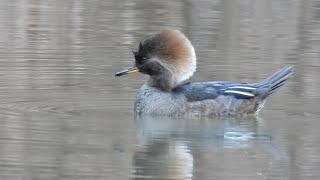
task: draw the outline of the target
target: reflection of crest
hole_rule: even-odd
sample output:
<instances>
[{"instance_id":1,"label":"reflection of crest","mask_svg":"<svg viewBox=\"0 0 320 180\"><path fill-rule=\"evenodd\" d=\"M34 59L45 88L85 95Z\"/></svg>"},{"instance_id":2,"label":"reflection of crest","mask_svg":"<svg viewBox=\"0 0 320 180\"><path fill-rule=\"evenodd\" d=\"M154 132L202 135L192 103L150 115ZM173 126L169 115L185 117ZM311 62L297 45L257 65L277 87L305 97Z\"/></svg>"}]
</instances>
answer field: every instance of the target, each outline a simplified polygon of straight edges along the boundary
<instances>
[{"instance_id":1,"label":"reflection of crest","mask_svg":"<svg viewBox=\"0 0 320 180\"><path fill-rule=\"evenodd\" d=\"M263 131L262 121L253 116L244 118L228 117L213 119L176 119L168 117L159 116L137 115L135 118L135 123L137 127L138 134L141 147L139 151L135 153L134 160L135 176L160 177L174 178L181 179L192 178L193 175L194 163L197 159L197 151L227 151L248 150L257 148L256 146L262 147L268 151L275 159L281 159L286 158L286 153L272 142L272 137ZM216 159L213 156L212 160Z\"/></svg>"}]
</instances>

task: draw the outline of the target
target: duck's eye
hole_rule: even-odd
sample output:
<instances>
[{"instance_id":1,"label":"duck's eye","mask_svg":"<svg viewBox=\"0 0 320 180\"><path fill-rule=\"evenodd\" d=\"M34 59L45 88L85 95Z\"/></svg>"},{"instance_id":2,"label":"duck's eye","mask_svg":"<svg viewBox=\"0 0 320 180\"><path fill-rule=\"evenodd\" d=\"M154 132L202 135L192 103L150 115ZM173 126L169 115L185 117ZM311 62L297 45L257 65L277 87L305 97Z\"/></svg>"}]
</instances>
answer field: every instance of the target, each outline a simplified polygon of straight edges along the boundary
<instances>
[{"instance_id":1,"label":"duck's eye","mask_svg":"<svg viewBox=\"0 0 320 180\"><path fill-rule=\"evenodd\" d=\"M137 62L141 64L143 63L148 59L146 57L137 55L135 56L136 62Z\"/></svg>"}]
</instances>

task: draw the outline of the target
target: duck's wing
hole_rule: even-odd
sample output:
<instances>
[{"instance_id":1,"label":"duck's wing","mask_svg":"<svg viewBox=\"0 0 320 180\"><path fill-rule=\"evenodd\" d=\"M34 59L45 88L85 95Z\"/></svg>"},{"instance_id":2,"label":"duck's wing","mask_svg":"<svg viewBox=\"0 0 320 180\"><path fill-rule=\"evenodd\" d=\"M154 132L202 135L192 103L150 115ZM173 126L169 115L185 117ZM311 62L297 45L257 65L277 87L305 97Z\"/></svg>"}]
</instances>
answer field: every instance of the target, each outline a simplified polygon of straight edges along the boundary
<instances>
[{"instance_id":1,"label":"duck's wing","mask_svg":"<svg viewBox=\"0 0 320 180\"><path fill-rule=\"evenodd\" d=\"M215 99L219 96L221 95L232 96L238 99L246 99L254 97L257 93L258 86L255 84L242 83L230 82L213 81L211 82L203 82L185 83L177 87L174 91L178 93L182 93L186 98L189 102L196 101L200 101L210 99Z\"/></svg>"},{"instance_id":2,"label":"duck's wing","mask_svg":"<svg viewBox=\"0 0 320 180\"><path fill-rule=\"evenodd\" d=\"M292 65L288 65L283 68L279 70L269 77L263 81L259 83L249 83L227 82L220 81L202 82L188 83L184 83L177 87L177 91L184 94L188 101L200 101L208 99L215 99L220 95L233 96L238 99L249 99L254 97L258 100L263 100L275 92L281 87L286 84L288 80L292 75L293 67Z\"/></svg>"}]
</instances>

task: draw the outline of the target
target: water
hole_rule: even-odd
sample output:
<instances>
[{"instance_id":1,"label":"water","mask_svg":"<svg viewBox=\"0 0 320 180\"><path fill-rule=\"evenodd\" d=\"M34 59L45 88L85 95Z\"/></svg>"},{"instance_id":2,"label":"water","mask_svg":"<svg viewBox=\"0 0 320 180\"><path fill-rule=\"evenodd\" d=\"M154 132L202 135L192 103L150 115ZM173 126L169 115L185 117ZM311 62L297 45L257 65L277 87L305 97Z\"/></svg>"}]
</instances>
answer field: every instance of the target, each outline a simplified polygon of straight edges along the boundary
<instances>
[{"instance_id":1,"label":"water","mask_svg":"<svg viewBox=\"0 0 320 180\"><path fill-rule=\"evenodd\" d=\"M320 48L320 2L315 0L209 1L97 1L0 1L0 180L19 179L114 179L260 179L319 179L320 173L320 94L319 70ZM143 84L147 77L140 74L118 78L113 77L115 72L133 64L133 56L131 52L144 37L166 27L180 29L189 37L196 49L198 60L198 69L192 81L215 80L226 80L255 82L261 80L279 68L287 64L295 64L294 74L288 85L269 99L258 118L177 119L162 117L134 117L132 107L137 89Z\"/></svg>"}]
</instances>

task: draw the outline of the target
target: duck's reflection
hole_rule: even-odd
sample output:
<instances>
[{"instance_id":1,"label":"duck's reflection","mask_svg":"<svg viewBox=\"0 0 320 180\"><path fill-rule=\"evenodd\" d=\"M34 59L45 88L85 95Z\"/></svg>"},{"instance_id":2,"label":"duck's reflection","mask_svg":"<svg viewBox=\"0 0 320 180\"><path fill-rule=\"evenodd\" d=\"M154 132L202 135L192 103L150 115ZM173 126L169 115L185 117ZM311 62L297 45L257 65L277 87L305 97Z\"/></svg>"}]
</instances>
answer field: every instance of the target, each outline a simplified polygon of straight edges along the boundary
<instances>
[{"instance_id":1,"label":"duck's reflection","mask_svg":"<svg viewBox=\"0 0 320 180\"><path fill-rule=\"evenodd\" d=\"M236 150L251 149L260 146L262 147L276 158L286 158L286 154L284 150L274 143L271 136L266 133L263 129L262 120L254 116L238 118L233 117L212 119L180 119L158 116L137 115L135 119L139 138L140 146L133 158L135 171L134 172L136 178L154 178L159 177L163 178L184 179L192 179L194 170L195 162L200 155L199 151L206 151L206 149L214 149L219 151L230 150Z\"/></svg>"}]
</instances>

